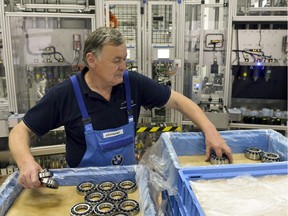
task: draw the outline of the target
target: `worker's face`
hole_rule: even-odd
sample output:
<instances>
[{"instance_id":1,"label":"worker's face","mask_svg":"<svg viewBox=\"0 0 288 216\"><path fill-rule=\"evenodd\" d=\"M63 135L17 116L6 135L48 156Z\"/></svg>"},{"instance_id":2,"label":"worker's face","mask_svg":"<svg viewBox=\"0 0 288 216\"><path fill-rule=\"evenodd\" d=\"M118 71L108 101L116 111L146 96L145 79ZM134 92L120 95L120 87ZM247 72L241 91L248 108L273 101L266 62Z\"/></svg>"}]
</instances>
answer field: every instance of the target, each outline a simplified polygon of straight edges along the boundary
<instances>
[{"instance_id":1,"label":"worker's face","mask_svg":"<svg viewBox=\"0 0 288 216\"><path fill-rule=\"evenodd\" d=\"M101 55L96 58L95 65L95 73L97 73L97 76L101 78L102 81L107 82L108 85L110 85L114 86L123 82L123 74L126 68L126 61L127 51L126 44L119 45L121 46L106 45L103 47Z\"/></svg>"}]
</instances>

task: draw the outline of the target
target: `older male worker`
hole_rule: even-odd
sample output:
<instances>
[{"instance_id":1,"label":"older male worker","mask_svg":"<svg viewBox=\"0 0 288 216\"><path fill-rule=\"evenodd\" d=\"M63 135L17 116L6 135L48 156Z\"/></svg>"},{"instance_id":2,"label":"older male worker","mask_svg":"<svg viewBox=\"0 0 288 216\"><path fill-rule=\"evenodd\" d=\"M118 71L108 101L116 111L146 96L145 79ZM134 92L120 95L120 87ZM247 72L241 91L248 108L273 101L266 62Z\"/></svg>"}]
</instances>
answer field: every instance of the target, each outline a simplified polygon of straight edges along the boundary
<instances>
[{"instance_id":1,"label":"older male worker","mask_svg":"<svg viewBox=\"0 0 288 216\"><path fill-rule=\"evenodd\" d=\"M9 146L13 156L20 170L18 183L26 188L33 188L41 186L37 174L44 169L34 160L30 150L30 140L32 135L41 136L51 130L64 125L66 136L66 161L70 167L104 166L113 165L128 165L136 163L134 148L135 131L141 106L164 107L176 109L186 116L202 130L205 136L207 160L213 148L219 158L224 152L232 163L232 151L199 107L189 99L166 86L158 83L147 77L136 72L126 72L126 62L127 50L124 37L117 29L106 27L100 27L89 35L85 42L83 53L83 59L86 65L82 72L73 76L54 87L42 98L40 102L28 111L21 122L13 128L9 136Z\"/></svg>"}]
</instances>

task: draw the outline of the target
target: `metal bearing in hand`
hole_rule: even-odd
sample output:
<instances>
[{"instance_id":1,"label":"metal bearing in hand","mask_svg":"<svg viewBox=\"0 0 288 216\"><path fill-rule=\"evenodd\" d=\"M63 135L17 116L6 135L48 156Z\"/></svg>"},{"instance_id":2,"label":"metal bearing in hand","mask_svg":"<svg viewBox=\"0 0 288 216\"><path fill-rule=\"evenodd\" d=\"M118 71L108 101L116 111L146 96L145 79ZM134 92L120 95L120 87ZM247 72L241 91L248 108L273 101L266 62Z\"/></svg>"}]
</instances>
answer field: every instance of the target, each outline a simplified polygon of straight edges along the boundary
<instances>
[{"instance_id":1,"label":"metal bearing in hand","mask_svg":"<svg viewBox=\"0 0 288 216\"><path fill-rule=\"evenodd\" d=\"M116 188L116 184L112 182L108 181L106 181L101 183L97 186L97 188L98 190L106 194L110 193L112 191Z\"/></svg>"},{"instance_id":2,"label":"metal bearing in hand","mask_svg":"<svg viewBox=\"0 0 288 216\"><path fill-rule=\"evenodd\" d=\"M214 153L210 155L210 162L212 165L216 165L229 164L229 162L228 158L224 153L222 157L217 157Z\"/></svg>"},{"instance_id":3,"label":"metal bearing in hand","mask_svg":"<svg viewBox=\"0 0 288 216\"><path fill-rule=\"evenodd\" d=\"M40 181L42 185L52 189L57 189L59 186L58 182L55 180L51 178L40 178Z\"/></svg>"},{"instance_id":4,"label":"metal bearing in hand","mask_svg":"<svg viewBox=\"0 0 288 216\"><path fill-rule=\"evenodd\" d=\"M129 214L130 215L136 215L140 210L139 203L137 201L130 199L129 199L122 201L118 206L119 210Z\"/></svg>"},{"instance_id":5,"label":"metal bearing in hand","mask_svg":"<svg viewBox=\"0 0 288 216\"><path fill-rule=\"evenodd\" d=\"M53 173L49 171L49 170L45 168L45 169L38 174L38 175L40 179L43 178L48 178L53 176Z\"/></svg>"},{"instance_id":6,"label":"metal bearing in hand","mask_svg":"<svg viewBox=\"0 0 288 216\"><path fill-rule=\"evenodd\" d=\"M93 191L95 192L92 192L88 194L84 197L85 202L91 205L97 205L99 203L104 201L105 199L105 195L101 192L97 191Z\"/></svg>"},{"instance_id":7,"label":"metal bearing in hand","mask_svg":"<svg viewBox=\"0 0 288 216\"><path fill-rule=\"evenodd\" d=\"M261 161L264 162L277 162L281 160L280 156L278 154L274 153L271 153L267 152L263 154Z\"/></svg>"},{"instance_id":8,"label":"metal bearing in hand","mask_svg":"<svg viewBox=\"0 0 288 216\"><path fill-rule=\"evenodd\" d=\"M123 180L125 181L121 181L118 185L118 188L121 190L126 191L128 193L133 193L135 190L136 192L137 186L136 182L135 182L131 180Z\"/></svg>"},{"instance_id":9,"label":"metal bearing in hand","mask_svg":"<svg viewBox=\"0 0 288 216\"><path fill-rule=\"evenodd\" d=\"M45 169L39 173L38 174L39 179L42 185L48 187L48 188L57 189L59 186L58 182L55 180L49 177L52 177L53 175L54 174L47 169Z\"/></svg>"},{"instance_id":10,"label":"metal bearing in hand","mask_svg":"<svg viewBox=\"0 0 288 216\"><path fill-rule=\"evenodd\" d=\"M251 160L261 160L262 154L263 156L263 151L261 149L254 147L249 147L246 149L245 156L245 157Z\"/></svg>"},{"instance_id":11,"label":"metal bearing in hand","mask_svg":"<svg viewBox=\"0 0 288 216\"><path fill-rule=\"evenodd\" d=\"M95 206L93 212L94 210L94 213L98 216L106 216L110 215L115 212L116 212L116 206L112 203L108 201L105 201L100 203Z\"/></svg>"},{"instance_id":12,"label":"metal bearing in hand","mask_svg":"<svg viewBox=\"0 0 288 216\"><path fill-rule=\"evenodd\" d=\"M121 190L114 190L110 192L107 196L107 200L111 202L116 204L126 199L127 197L127 193L125 191Z\"/></svg>"},{"instance_id":13,"label":"metal bearing in hand","mask_svg":"<svg viewBox=\"0 0 288 216\"><path fill-rule=\"evenodd\" d=\"M70 216L87 216L91 215L93 211L93 207L89 204L85 203L79 203L75 205L70 209Z\"/></svg>"},{"instance_id":14,"label":"metal bearing in hand","mask_svg":"<svg viewBox=\"0 0 288 216\"><path fill-rule=\"evenodd\" d=\"M86 181L81 183L76 187L76 189L77 193L81 195L86 195L94 191L96 186L95 183L94 183L90 181Z\"/></svg>"}]
</instances>

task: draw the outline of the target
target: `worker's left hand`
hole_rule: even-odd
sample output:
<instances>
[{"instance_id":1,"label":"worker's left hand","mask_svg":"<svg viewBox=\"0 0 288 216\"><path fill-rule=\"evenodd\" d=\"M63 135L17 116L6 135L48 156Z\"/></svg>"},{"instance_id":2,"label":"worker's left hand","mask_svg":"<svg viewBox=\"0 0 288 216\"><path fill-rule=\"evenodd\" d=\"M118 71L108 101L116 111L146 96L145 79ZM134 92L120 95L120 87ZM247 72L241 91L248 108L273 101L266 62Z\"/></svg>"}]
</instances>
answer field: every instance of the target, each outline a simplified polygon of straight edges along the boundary
<instances>
[{"instance_id":1,"label":"worker's left hand","mask_svg":"<svg viewBox=\"0 0 288 216\"><path fill-rule=\"evenodd\" d=\"M211 151L214 150L216 154L217 157L222 157L224 153L228 158L230 163L233 163L233 160L232 151L225 141L220 135L218 132L213 132L211 133L205 134L206 150L206 161L210 161L209 160L211 153Z\"/></svg>"}]
</instances>

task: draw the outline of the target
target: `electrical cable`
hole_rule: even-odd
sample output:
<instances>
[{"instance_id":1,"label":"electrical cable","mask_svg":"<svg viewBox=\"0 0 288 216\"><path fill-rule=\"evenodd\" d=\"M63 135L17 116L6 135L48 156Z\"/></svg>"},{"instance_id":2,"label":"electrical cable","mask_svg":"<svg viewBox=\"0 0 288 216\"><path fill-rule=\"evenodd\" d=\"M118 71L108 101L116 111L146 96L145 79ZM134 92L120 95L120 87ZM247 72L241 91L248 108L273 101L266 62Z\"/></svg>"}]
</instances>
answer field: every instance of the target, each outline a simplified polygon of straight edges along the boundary
<instances>
[{"instance_id":1,"label":"electrical cable","mask_svg":"<svg viewBox=\"0 0 288 216\"><path fill-rule=\"evenodd\" d=\"M30 48L29 39L29 35L26 30L25 36L26 48L26 49L28 53L29 54L34 56L38 56L39 55L44 59L43 55L50 55L52 56L53 54L54 59L59 62L64 62L64 61L71 65L64 57L60 52L56 51L56 48L53 46L49 46L43 49L45 50L43 51L51 49L52 47L53 51L51 52L33 52ZM56 55L59 55L60 57L61 58L57 58Z\"/></svg>"},{"instance_id":2,"label":"electrical cable","mask_svg":"<svg viewBox=\"0 0 288 216\"><path fill-rule=\"evenodd\" d=\"M258 52L262 54L259 54L252 51L242 50L232 50L232 51L237 53L241 52L243 54L245 53L249 55L253 58L253 61L257 60L256 59L256 57L262 57L263 60L271 59L276 62L277 62L279 61L275 58L272 58L272 56L266 56L263 51L260 51Z\"/></svg>"}]
</instances>

